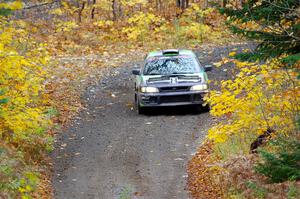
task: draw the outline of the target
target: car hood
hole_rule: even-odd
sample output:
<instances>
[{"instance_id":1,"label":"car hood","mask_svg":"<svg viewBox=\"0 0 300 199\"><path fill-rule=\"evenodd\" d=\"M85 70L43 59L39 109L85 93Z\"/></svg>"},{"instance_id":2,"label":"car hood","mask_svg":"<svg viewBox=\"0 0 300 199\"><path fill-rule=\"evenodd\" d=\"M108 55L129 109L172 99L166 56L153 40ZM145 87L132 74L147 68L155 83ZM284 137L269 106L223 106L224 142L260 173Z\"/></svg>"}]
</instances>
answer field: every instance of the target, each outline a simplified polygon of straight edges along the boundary
<instances>
[{"instance_id":1,"label":"car hood","mask_svg":"<svg viewBox=\"0 0 300 199\"><path fill-rule=\"evenodd\" d=\"M159 85L178 84L186 84L205 83L207 82L206 78L204 74L205 73L196 73L194 74L185 74L167 75L155 75L143 76L142 81L143 81L142 84L145 85Z\"/></svg>"}]
</instances>

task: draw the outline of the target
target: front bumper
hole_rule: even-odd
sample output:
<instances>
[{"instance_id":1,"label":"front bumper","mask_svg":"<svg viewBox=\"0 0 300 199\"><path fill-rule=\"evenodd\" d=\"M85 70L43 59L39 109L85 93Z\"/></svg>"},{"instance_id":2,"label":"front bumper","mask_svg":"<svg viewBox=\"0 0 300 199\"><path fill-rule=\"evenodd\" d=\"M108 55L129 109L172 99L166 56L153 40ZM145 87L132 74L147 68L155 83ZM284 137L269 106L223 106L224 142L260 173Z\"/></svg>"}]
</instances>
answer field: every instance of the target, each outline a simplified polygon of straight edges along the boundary
<instances>
[{"instance_id":1,"label":"front bumper","mask_svg":"<svg viewBox=\"0 0 300 199\"><path fill-rule=\"evenodd\" d=\"M148 93L150 94L144 93L139 93L137 94L139 105L143 107L147 107L168 106L173 106L190 105L194 105L203 104L204 102L203 97L209 92L199 91L187 91L183 92L177 92L157 93Z\"/></svg>"}]
</instances>

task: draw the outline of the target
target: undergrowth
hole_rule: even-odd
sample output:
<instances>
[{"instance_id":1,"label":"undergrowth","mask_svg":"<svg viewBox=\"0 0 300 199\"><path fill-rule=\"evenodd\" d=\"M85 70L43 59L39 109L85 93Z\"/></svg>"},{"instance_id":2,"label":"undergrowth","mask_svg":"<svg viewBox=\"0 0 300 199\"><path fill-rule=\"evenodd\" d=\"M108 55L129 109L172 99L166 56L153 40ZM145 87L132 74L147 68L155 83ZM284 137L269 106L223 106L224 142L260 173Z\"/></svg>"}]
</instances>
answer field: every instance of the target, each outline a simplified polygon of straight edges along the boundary
<instances>
[{"instance_id":1,"label":"undergrowth","mask_svg":"<svg viewBox=\"0 0 300 199\"><path fill-rule=\"evenodd\" d=\"M280 148L269 151L271 150L266 150L262 149L259 151L262 161L256 165L255 170L259 173L268 177L272 183L277 183L287 181L287 180L292 181L296 181L300 179L300 142L296 140L290 140L290 138L285 138L289 141L282 141L283 138L276 140L276 142L272 142L272 147Z\"/></svg>"}]
</instances>

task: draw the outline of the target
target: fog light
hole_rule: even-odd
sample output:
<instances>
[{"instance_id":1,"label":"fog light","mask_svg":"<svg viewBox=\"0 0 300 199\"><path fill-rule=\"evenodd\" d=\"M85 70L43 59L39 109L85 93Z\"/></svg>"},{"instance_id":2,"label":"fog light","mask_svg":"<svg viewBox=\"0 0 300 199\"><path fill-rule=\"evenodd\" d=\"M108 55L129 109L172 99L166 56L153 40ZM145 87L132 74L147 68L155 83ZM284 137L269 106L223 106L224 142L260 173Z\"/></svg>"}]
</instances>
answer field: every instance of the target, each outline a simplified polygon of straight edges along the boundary
<instances>
[{"instance_id":1,"label":"fog light","mask_svg":"<svg viewBox=\"0 0 300 199\"><path fill-rule=\"evenodd\" d=\"M146 93L158 93L159 92L158 88L154 87L141 87L141 92Z\"/></svg>"},{"instance_id":2,"label":"fog light","mask_svg":"<svg viewBox=\"0 0 300 199\"><path fill-rule=\"evenodd\" d=\"M190 88L191 91L201 91L209 89L208 88L207 84L198 84L200 85L195 85Z\"/></svg>"}]
</instances>

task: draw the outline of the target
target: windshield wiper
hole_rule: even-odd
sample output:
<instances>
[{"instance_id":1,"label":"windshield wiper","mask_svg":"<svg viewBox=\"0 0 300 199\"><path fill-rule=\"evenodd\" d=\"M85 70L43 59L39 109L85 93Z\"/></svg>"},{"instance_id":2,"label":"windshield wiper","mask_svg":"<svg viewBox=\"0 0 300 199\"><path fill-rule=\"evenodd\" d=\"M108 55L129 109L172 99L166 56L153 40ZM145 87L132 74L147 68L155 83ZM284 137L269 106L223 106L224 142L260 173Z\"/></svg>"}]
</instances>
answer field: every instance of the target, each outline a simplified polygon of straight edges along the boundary
<instances>
[{"instance_id":1,"label":"windshield wiper","mask_svg":"<svg viewBox=\"0 0 300 199\"><path fill-rule=\"evenodd\" d=\"M194 74L192 73L181 73L177 72L179 73L176 72L175 73L167 74L162 76L171 76L169 77L176 76L185 76L190 74Z\"/></svg>"},{"instance_id":2,"label":"windshield wiper","mask_svg":"<svg viewBox=\"0 0 300 199\"><path fill-rule=\"evenodd\" d=\"M194 74L194 72L175 72L171 74L178 74L183 75L190 74Z\"/></svg>"},{"instance_id":3,"label":"windshield wiper","mask_svg":"<svg viewBox=\"0 0 300 199\"><path fill-rule=\"evenodd\" d=\"M147 75L159 75L163 77L172 77L181 76L185 76L191 74L193 74L193 72L190 72L186 73L188 72L183 73L179 72L175 72L170 74L164 74L154 73L144 74Z\"/></svg>"},{"instance_id":4,"label":"windshield wiper","mask_svg":"<svg viewBox=\"0 0 300 199\"><path fill-rule=\"evenodd\" d=\"M162 75L158 73L150 73L148 74L144 74L147 75Z\"/></svg>"}]
</instances>

